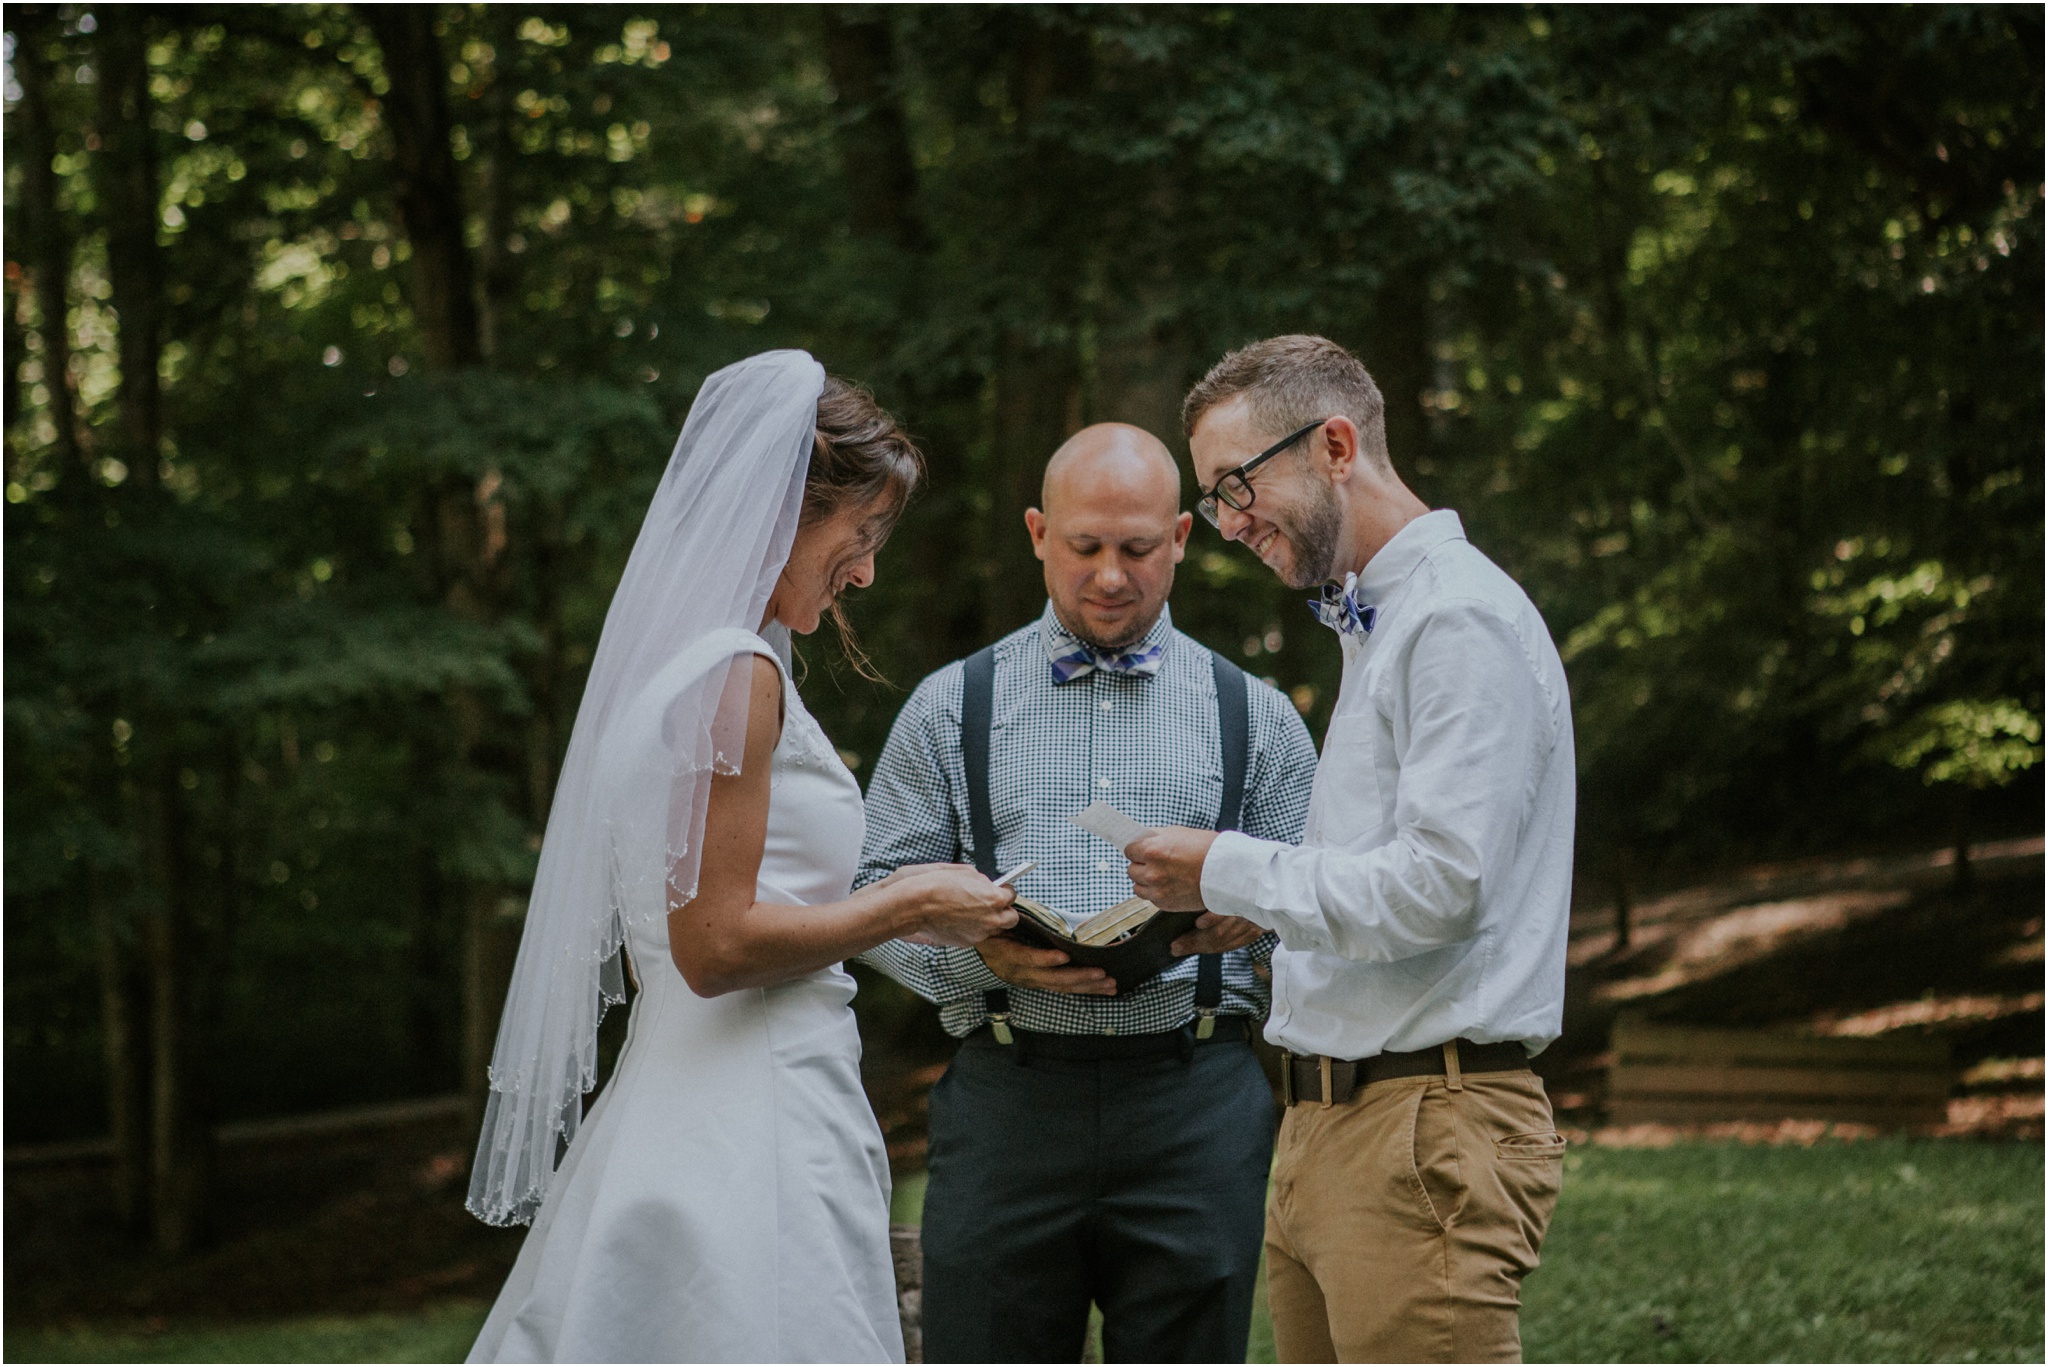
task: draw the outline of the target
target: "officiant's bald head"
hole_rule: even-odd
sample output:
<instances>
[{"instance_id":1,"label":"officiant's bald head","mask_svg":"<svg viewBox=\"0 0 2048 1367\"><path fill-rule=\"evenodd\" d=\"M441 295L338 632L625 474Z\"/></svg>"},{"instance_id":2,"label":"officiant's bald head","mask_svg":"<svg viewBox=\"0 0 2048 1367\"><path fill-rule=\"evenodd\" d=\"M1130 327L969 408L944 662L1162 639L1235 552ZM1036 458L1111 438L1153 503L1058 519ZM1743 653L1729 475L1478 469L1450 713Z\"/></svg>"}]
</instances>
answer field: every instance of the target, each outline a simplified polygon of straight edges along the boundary
<instances>
[{"instance_id":1,"label":"officiant's bald head","mask_svg":"<svg viewBox=\"0 0 2048 1367\"><path fill-rule=\"evenodd\" d=\"M1132 643L1151 629L1165 603L1192 524L1191 515L1180 511L1180 470L1166 446L1148 431L1125 423L1101 423L1080 430L1055 451L1044 470L1040 506L1025 514L1037 556L1044 562L1047 589L1062 623L1074 634L1097 646L1112 647Z\"/></svg>"},{"instance_id":2,"label":"officiant's bald head","mask_svg":"<svg viewBox=\"0 0 2048 1367\"><path fill-rule=\"evenodd\" d=\"M1178 513L1181 488L1178 466L1165 444L1146 430L1126 423L1108 422L1085 427L1066 440L1048 460L1042 479L1041 506L1051 513L1057 494L1092 499L1111 492L1158 500L1170 516Z\"/></svg>"}]
</instances>

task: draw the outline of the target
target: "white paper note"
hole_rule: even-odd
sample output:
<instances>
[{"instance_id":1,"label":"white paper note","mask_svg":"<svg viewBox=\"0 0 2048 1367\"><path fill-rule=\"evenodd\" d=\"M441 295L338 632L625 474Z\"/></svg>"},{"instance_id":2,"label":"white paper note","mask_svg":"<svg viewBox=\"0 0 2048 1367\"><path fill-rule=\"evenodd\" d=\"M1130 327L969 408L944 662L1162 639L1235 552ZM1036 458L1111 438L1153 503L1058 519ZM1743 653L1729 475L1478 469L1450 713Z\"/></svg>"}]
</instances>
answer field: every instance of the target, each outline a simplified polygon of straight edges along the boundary
<instances>
[{"instance_id":1,"label":"white paper note","mask_svg":"<svg viewBox=\"0 0 2048 1367\"><path fill-rule=\"evenodd\" d=\"M1150 832L1154 828L1145 827L1107 803L1097 801L1067 818L1070 822L1099 837L1121 850Z\"/></svg>"}]
</instances>

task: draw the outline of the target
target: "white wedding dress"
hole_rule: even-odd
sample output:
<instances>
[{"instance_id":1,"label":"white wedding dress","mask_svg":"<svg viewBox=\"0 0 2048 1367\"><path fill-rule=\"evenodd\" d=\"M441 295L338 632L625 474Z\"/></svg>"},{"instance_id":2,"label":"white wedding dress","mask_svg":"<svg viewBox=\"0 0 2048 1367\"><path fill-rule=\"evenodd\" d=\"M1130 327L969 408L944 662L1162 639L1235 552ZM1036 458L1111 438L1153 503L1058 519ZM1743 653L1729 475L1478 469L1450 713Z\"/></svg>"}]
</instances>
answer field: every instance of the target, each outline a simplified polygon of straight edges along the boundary
<instances>
[{"instance_id":1,"label":"white wedding dress","mask_svg":"<svg viewBox=\"0 0 2048 1367\"><path fill-rule=\"evenodd\" d=\"M656 918L628 933L639 988L617 1068L569 1148L513 1269L469 1357L471 1362L901 1362L904 1356L888 1236L890 1181L882 1135L861 1086L852 978L838 965L779 986L702 999L691 991L670 958L665 923ZM763 902L817 904L847 897L865 833L860 789L788 680L787 666L759 636L729 629L705 640L715 654L749 650L774 658L784 677L785 718L772 762L769 816L758 894Z\"/></svg>"}]
</instances>

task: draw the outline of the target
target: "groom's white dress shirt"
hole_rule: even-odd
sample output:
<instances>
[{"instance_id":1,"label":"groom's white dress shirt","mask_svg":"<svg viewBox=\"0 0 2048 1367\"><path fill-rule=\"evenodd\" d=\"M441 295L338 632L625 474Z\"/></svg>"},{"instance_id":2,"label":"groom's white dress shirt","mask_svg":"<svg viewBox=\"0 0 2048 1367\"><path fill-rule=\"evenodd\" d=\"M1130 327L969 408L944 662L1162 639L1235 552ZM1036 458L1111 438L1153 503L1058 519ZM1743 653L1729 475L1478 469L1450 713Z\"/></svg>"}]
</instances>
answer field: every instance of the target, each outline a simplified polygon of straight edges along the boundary
<instances>
[{"instance_id":1,"label":"groom's white dress shirt","mask_svg":"<svg viewBox=\"0 0 2048 1367\"><path fill-rule=\"evenodd\" d=\"M1293 1052L1352 1058L1432 1047L1459 1036L1481 1043L1516 1040L1537 1053L1560 1034L1574 830L1575 762L1568 689L1561 661L1539 613L1517 584L1467 541L1455 511L1427 513L1404 527L1357 575L1356 600L1377 610L1370 633L1343 635L1343 679L1320 759L1303 842L1296 847L1231 832L1217 837L1200 879L1205 905L1278 932L1268 1039Z\"/></svg>"}]
</instances>

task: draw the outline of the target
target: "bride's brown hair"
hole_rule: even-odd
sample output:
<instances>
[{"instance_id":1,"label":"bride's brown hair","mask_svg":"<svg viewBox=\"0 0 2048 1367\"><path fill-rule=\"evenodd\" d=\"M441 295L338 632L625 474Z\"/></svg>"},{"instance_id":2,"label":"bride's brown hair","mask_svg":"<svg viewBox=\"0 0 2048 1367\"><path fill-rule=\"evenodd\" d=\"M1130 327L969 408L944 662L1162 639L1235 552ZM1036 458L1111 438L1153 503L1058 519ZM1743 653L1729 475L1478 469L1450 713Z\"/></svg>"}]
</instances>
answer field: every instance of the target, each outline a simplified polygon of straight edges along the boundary
<instances>
[{"instance_id":1,"label":"bride's brown hair","mask_svg":"<svg viewBox=\"0 0 2048 1367\"><path fill-rule=\"evenodd\" d=\"M801 519L807 523L853 508L873 509L863 528L863 545L877 549L887 538L926 472L922 453L900 426L863 387L828 375L819 402ZM854 670L863 677L880 683L884 679L860 645L837 596L826 613Z\"/></svg>"}]
</instances>

